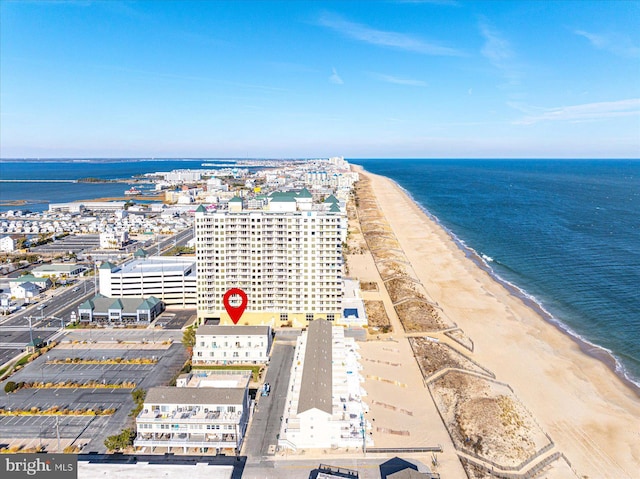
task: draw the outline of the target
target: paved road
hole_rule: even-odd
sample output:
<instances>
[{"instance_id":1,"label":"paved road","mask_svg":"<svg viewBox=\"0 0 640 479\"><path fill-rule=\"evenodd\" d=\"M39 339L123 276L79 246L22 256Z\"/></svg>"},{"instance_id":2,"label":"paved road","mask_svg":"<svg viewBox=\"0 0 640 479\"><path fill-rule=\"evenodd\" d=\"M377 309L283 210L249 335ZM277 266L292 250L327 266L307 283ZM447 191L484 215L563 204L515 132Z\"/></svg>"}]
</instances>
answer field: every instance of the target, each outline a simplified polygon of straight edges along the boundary
<instances>
[{"instance_id":1,"label":"paved road","mask_svg":"<svg viewBox=\"0 0 640 479\"><path fill-rule=\"evenodd\" d=\"M67 325L71 319L71 313L84 301L94 294L94 286L93 279L81 280L73 285L55 290L39 303L31 305L27 309L15 313L0 321L0 364L3 364L18 355L26 348L32 337L40 338L46 343L62 329L62 322Z\"/></svg>"},{"instance_id":2,"label":"paved road","mask_svg":"<svg viewBox=\"0 0 640 479\"><path fill-rule=\"evenodd\" d=\"M31 316L33 326L39 324L39 322L44 321L53 316L64 319L68 323L71 311L76 311L78 305L89 297L94 296L94 280L92 279L83 279L72 285L54 290L47 294L46 298L24 310L11 314L0 322L0 326L19 326L28 325L27 318Z\"/></svg>"},{"instance_id":3,"label":"paved road","mask_svg":"<svg viewBox=\"0 0 640 479\"><path fill-rule=\"evenodd\" d=\"M253 463L262 461L265 456L274 455L284 409L295 347L293 342L276 339L272 348L270 363L266 374L265 381L270 383L271 391L269 396L260 396L260 390L257 394L257 406L243 446L243 455L248 456L248 462Z\"/></svg>"},{"instance_id":4,"label":"paved road","mask_svg":"<svg viewBox=\"0 0 640 479\"><path fill-rule=\"evenodd\" d=\"M193 236L193 228L190 227L164 239L154 243L149 242L145 243L145 250L152 254L160 254L176 246L184 246Z\"/></svg>"}]
</instances>

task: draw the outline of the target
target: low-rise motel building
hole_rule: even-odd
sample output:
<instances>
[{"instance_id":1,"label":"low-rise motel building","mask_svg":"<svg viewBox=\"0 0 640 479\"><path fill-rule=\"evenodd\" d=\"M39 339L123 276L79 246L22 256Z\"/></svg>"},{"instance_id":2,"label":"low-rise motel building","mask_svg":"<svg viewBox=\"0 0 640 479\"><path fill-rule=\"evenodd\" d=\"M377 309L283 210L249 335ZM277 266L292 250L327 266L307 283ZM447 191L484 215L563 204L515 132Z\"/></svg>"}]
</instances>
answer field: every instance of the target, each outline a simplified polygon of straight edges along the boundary
<instances>
[{"instance_id":1,"label":"low-rise motel building","mask_svg":"<svg viewBox=\"0 0 640 479\"><path fill-rule=\"evenodd\" d=\"M242 326L200 325L196 331L195 344L193 348L192 364L196 365L219 364L265 364L268 360L272 342L272 331L270 326Z\"/></svg>"},{"instance_id":2,"label":"low-rise motel building","mask_svg":"<svg viewBox=\"0 0 640 479\"><path fill-rule=\"evenodd\" d=\"M366 447L372 446L373 442L368 430L372 426L364 419L364 415L369 409L363 398L367 392L360 386L364 380L359 372L362 368L358 361L360 357L357 344L353 338L345 337L343 327L334 325L326 320L317 320L310 323L308 328L297 340L278 443L281 448L296 450L300 449Z\"/></svg>"},{"instance_id":3,"label":"low-rise motel building","mask_svg":"<svg viewBox=\"0 0 640 479\"><path fill-rule=\"evenodd\" d=\"M141 452L159 452L156 448L166 448L166 452L179 451L186 453L195 448L195 452L218 452L231 449L237 453L241 448L249 420L250 408L249 383L252 371L237 370L239 371L196 371L179 377L175 387L154 387L149 389L145 398L142 410L136 418L137 435L133 445Z\"/></svg>"},{"instance_id":4,"label":"low-rise motel building","mask_svg":"<svg viewBox=\"0 0 640 479\"><path fill-rule=\"evenodd\" d=\"M60 278L64 279L69 278L76 278L87 272L87 267L83 265L74 263L53 263L49 264L44 264L33 269L32 273L35 277L42 278Z\"/></svg>"},{"instance_id":5,"label":"low-rise motel building","mask_svg":"<svg viewBox=\"0 0 640 479\"><path fill-rule=\"evenodd\" d=\"M231 211L208 211L203 205L197 208L195 214L195 231L197 275L197 319L202 323L219 320L219 324L232 325L232 320L223 305L223 296L230 288L240 288L247 294L248 302L239 324L303 327L313 320L322 319L338 323L342 316L343 276L342 244L346 230L346 214L335 205L312 204L310 194L304 190L298 193L272 195L267 206L260 210L243 210L240 203Z\"/></svg>"}]
</instances>

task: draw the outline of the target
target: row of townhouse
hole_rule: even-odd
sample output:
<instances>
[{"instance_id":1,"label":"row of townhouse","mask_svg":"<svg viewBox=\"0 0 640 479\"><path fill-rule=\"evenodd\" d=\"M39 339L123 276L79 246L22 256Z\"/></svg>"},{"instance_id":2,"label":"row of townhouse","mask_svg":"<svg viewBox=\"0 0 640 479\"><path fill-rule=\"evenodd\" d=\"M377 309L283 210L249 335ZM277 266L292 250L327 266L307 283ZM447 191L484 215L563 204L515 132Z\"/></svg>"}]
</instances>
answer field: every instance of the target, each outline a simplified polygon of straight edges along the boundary
<instances>
[{"instance_id":1,"label":"row of townhouse","mask_svg":"<svg viewBox=\"0 0 640 479\"><path fill-rule=\"evenodd\" d=\"M79 213L57 212L32 213L27 216L9 217L6 213L0 223L0 233L7 234L55 234L66 233L77 234L126 232L130 234L147 233L158 233L173 232L187 228L191 226L193 220L181 216L158 214L149 215L145 214L129 214L124 210L118 210L97 212L88 216Z\"/></svg>"},{"instance_id":2,"label":"row of townhouse","mask_svg":"<svg viewBox=\"0 0 640 479\"><path fill-rule=\"evenodd\" d=\"M186 453L195 448L198 452L220 452L220 450L232 450L238 454L242 445L249 420L250 408L249 383L252 371L198 371L179 377L175 387L165 386L151 388L147 391L142 410L136 418L137 433L133 445L140 450L154 452L158 447L170 452L177 450Z\"/></svg>"}]
</instances>

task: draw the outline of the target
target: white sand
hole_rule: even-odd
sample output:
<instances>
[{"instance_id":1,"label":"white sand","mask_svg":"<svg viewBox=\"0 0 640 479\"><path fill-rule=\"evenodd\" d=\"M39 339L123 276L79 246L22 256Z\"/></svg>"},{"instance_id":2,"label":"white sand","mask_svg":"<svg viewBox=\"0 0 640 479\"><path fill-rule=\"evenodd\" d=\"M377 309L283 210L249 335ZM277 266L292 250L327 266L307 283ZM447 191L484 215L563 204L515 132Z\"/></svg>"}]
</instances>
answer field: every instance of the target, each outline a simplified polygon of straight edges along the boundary
<instances>
[{"instance_id":1,"label":"white sand","mask_svg":"<svg viewBox=\"0 0 640 479\"><path fill-rule=\"evenodd\" d=\"M533 414L544 431L549 434L559 450L567 457L578 477L599 478L636 478L640 469L640 398L601 362L583 353L575 342L546 321L469 260L441 227L427 217L400 188L387 178L365 173L369 177L380 208L396 235L415 272L425 287L430 299L441 306L446 317L458 324L475 343L474 360L495 373L498 380L510 384L521 401Z\"/></svg>"}]
</instances>

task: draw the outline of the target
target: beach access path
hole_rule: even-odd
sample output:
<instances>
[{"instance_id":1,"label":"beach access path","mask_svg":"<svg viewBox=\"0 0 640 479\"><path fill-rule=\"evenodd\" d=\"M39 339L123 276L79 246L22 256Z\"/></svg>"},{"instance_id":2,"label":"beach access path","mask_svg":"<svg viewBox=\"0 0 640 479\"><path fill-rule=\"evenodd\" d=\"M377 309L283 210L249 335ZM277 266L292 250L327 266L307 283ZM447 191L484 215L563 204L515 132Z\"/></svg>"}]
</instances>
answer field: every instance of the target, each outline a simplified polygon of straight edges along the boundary
<instances>
[{"instance_id":1,"label":"beach access path","mask_svg":"<svg viewBox=\"0 0 640 479\"><path fill-rule=\"evenodd\" d=\"M370 180L377 203L409 261L411 268L426 290L428 301L437 305L443 316L457 325L474 343L472 359L495 374L497 380L510 385L515 394L555 443L555 449L565 455L578 477L601 478L635 478L640 467L640 399L635 391L622 382L604 363L582 352L577 343L550 323L495 281L460 250L445 230L432 220L393 182L386 178L357 169ZM371 264L358 266L352 262L350 276L366 270L371 271ZM401 326L393 324L395 338L403 337ZM388 311L391 320L394 324L393 310Z\"/></svg>"}]
</instances>

